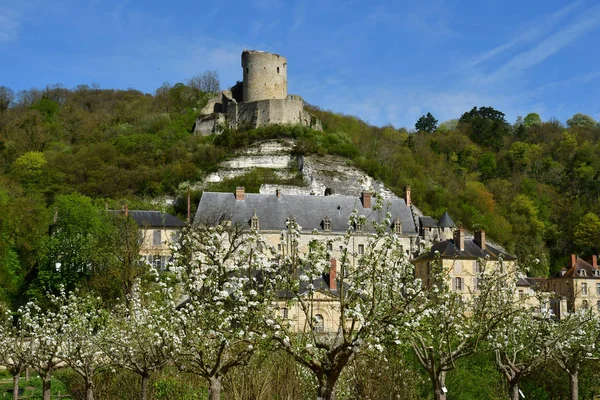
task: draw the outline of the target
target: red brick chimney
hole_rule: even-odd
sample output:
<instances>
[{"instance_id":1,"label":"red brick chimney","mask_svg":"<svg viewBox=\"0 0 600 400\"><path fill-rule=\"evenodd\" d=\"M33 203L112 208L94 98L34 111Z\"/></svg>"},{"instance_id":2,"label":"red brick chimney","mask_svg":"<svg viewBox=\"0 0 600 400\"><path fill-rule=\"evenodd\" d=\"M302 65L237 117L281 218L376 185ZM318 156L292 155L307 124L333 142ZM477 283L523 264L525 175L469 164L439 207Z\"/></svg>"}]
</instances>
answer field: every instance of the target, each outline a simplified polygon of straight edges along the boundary
<instances>
[{"instance_id":1,"label":"red brick chimney","mask_svg":"<svg viewBox=\"0 0 600 400\"><path fill-rule=\"evenodd\" d=\"M337 263L336 259L333 258L330 260L331 266L329 274L329 286L330 290L336 290L337 288L336 275L337 274L336 267Z\"/></svg>"},{"instance_id":2,"label":"red brick chimney","mask_svg":"<svg viewBox=\"0 0 600 400\"><path fill-rule=\"evenodd\" d=\"M243 187L236 187L235 195L235 199L238 200L245 200L245 188Z\"/></svg>"},{"instance_id":3,"label":"red brick chimney","mask_svg":"<svg viewBox=\"0 0 600 400\"><path fill-rule=\"evenodd\" d=\"M577 258L576 254L572 254L571 257L571 267L575 267L577 262Z\"/></svg>"},{"instance_id":4,"label":"red brick chimney","mask_svg":"<svg viewBox=\"0 0 600 400\"><path fill-rule=\"evenodd\" d=\"M454 244L459 250L460 251L464 251L465 249L464 244L465 236L463 228L459 228L454 231Z\"/></svg>"},{"instance_id":5,"label":"red brick chimney","mask_svg":"<svg viewBox=\"0 0 600 400\"><path fill-rule=\"evenodd\" d=\"M598 264L597 266L597 257L596 255L592 255L592 266L595 268L597 268Z\"/></svg>"},{"instance_id":6,"label":"red brick chimney","mask_svg":"<svg viewBox=\"0 0 600 400\"><path fill-rule=\"evenodd\" d=\"M412 202L411 201L411 188L408 184L406 187L405 185L405 202L407 206L411 206Z\"/></svg>"},{"instance_id":7,"label":"red brick chimney","mask_svg":"<svg viewBox=\"0 0 600 400\"><path fill-rule=\"evenodd\" d=\"M486 243L485 232L484 230L480 230L475 232L474 239L475 243L483 250L487 249L486 248Z\"/></svg>"},{"instance_id":8,"label":"red brick chimney","mask_svg":"<svg viewBox=\"0 0 600 400\"><path fill-rule=\"evenodd\" d=\"M372 196L370 192L367 191L363 191L362 194L361 201L362 199L363 207L366 208L371 208L371 200Z\"/></svg>"}]
</instances>

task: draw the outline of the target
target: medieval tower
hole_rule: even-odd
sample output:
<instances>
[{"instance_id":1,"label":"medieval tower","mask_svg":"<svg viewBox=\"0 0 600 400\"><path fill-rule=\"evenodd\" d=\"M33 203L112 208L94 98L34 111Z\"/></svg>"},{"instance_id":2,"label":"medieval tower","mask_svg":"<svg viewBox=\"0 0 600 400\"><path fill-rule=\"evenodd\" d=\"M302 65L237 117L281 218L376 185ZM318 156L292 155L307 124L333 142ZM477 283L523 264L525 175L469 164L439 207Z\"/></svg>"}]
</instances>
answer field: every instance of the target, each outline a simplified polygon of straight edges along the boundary
<instances>
[{"instance_id":1,"label":"medieval tower","mask_svg":"<svg viewBox=\"0 0 600 400\"><path fill-rule=\"evenodd\" d=\"M287 59L277 54L256 50L243 50L241 57L241 64L243 71L242 94L234 96L232 90L225 90L215 97L209 100L207 105L200 111L201 116L197 118L194 131L204 135L221 133L225 125L232 129L251 129L273 125L300 125L309 127L316 130L322 130L321 122L304 109L304 100L299 95L288 95L287 90Z\"/></svg>"},{"instance_id":2,"label":"medieval tower","mask_svg":"<svg viewBox=\"0 0 600 400\"><path fill-rule=\"evenodd\" d=\"M243 102L251 102L260 100L279 99L286 99L287 95L287 59L277 54L254 50L244 50L242 53L241 62L243 70Z\"/></svg>"}]
</instances>

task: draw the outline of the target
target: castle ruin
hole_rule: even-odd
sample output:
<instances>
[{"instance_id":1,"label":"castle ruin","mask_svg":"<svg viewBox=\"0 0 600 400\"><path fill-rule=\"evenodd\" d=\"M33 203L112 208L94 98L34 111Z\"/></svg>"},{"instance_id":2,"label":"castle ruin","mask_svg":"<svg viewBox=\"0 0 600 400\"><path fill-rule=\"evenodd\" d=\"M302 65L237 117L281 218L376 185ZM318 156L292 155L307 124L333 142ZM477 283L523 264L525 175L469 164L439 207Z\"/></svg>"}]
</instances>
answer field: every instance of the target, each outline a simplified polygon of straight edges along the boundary
<instances>
[{"instance_id":1,"label":"castle ruin","mask_svg":"<svg viewBox=\"0 0 600 400\"><path fill-rule=\"evenodd\" d=\"M205 135L222 133L223 127L227 126L232 129L250 129L272 125L293 125L297 124L310 127L316 130L322 130L321 122L304 109L304 101L301 96L287 94L287 62L286 58L276 54L255 50L243 50L241 58L241 62L243 70L243 81L240 90L239 84L230 90L225 90L212 99L208 103L201 111L201 115L196 121L194 132Z\"/></svg>"}]
</instances>

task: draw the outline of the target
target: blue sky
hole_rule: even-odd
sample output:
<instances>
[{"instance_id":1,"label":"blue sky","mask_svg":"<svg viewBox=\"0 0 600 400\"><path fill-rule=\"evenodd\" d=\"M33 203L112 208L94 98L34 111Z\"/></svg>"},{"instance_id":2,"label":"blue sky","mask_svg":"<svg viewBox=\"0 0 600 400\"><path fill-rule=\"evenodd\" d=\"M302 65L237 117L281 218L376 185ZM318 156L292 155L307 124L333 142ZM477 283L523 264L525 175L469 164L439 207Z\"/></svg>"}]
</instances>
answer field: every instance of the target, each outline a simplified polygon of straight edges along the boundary
<instances>
[{"instance_id":1,"label":"blue sky","mask_svg":"<svg viewBox=\"0 0 600 400\"><path fill-rule=\"evenodd\" d=\"M309 103L338 112L355 115L373 124L412 128L420 115L430 111L441 121L457 117L474 106L491 106L503 111L511 123L519 115L537 111L545 121L553 117L563 121L579 111L600 120L600 4L595 0L565 1L512 0L332 1L253 0L243 1L152 1L0 0L0 84L18 90L58 83L70 88L80 84L98 83L102 88L132 88L151 93L164 82L182 82L206 70L218 70L223 86L230 86L241 78L240 53L245 48L275 52L288 58L288 93L302 95Z\"/></svg>"}]
</instances>

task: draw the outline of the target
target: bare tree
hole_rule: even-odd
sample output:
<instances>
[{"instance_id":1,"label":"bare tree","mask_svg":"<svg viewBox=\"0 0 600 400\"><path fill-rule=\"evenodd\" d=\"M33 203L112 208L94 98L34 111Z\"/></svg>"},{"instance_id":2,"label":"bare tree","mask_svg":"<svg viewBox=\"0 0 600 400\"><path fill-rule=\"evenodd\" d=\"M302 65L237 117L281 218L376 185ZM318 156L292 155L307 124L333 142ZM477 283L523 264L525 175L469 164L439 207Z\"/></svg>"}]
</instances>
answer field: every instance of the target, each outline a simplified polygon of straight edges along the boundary
<instances>
[{"instance_id":1,"label":"bare tree","mask_svg":"<svg viewBox=\"0 0 600 400\"><path fill-rule=\"evenodd\" d=\"M8 87L4 86L0 86L0 112L3 111L7 110L12 103L14 99L14 92Z\"/></svg>"},{"instance_id":2,"label":"bare tree","mask_svg":"<svg viewBox=\"0 0 600 400\"><path fill-rule=\"evenodd\" d=\"M220 83L219 79L218 72L214 70L210 70L198 75L194 76L188 81L188 85L198 92L211 93L218 93L220 90Z\"/></svg>"}]
</instances>

